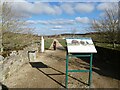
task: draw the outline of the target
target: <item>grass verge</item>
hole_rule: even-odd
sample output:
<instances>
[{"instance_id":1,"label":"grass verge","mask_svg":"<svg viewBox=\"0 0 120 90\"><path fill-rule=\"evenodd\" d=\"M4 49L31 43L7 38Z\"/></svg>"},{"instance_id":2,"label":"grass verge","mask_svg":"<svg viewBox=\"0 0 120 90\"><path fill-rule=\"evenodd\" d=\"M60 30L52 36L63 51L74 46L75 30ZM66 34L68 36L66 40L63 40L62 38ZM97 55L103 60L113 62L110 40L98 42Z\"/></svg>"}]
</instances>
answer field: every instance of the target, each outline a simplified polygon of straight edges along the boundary
<instances>
[{"instance_id":1,"label":"grass verge","mask_svg":"<svg viewBox=\"0 0 120 90\"><path fill-rule=\"evenodd\" d=\"M66 47L66 43L65 39L57 39L62 46L65 47Z\"/></svg>"},{"instance_id":2,"label":"grass verge","mask_svg":"<svg viewBox=\"0 0 120 90\"><path fill-rule=\"evenodd\" d=\"M53 40L53 39L46 38L44 42L45 46L45 49L49 49L51 44L52 44Z\"/></svg>"}]
</instances>

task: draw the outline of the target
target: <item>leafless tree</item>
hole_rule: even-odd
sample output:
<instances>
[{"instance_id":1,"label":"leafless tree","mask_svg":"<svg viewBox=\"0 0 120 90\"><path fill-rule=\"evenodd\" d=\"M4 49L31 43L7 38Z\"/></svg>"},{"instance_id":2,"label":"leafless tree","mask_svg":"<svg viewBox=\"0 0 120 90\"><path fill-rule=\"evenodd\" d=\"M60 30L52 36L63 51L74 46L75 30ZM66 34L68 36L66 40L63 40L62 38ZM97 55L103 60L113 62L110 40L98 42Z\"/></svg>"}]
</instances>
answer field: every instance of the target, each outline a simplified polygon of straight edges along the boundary
<instances>
[{"instance_id":1,"label":"leafless tree","mask_svg":"<svg viewBox=\"0 0 120 90\"><path fill-rule=\"evenodd\" d=\"M104 16L99 18L98 20L93 20L92 24L92 28L96 31L99 32L100 36L101 34L101 39L103 39L107 41L108 42L113 44L113 48L115 48L115 43L117 42L118 30L119 23L118 22L118 7L117 7L113 5L113 8L109 9L106 9L105 12Z\"/></svg>"},{"instance_id":2,"label":"leafless tree","mask_svg":"<svg viewBox=\"0 0 120 90\"><path fill-rule=\"evenodd\" d=\"M22 32L20 31L24 32L22 31L25 27L26 29L27 24L23 16L22 15L18 15L13 9L12 11L12 4L9 2L4 2L2 6L2 29L3 33L8 31L11 32Z\"/></svg>"},{"instance_id":3,"label":"leafless tree","mask_svg":"<svg viewBox=\"0 0 120 90\"><path fill-rule=\"evenodd\" d=\"M25 19L27 18L23 16L25 15L20 14L22 15L19 14L19 16L17 12L13 10L12 6L12 2L4 2L2 6L2 34L6 33L7 32L22 33L29 34L27 33L31 34L29 33L35 28L30 28L28 27L29 23L27 23ZM15 38L17 38L16 36Z\"/></svg>"}]
</instances>

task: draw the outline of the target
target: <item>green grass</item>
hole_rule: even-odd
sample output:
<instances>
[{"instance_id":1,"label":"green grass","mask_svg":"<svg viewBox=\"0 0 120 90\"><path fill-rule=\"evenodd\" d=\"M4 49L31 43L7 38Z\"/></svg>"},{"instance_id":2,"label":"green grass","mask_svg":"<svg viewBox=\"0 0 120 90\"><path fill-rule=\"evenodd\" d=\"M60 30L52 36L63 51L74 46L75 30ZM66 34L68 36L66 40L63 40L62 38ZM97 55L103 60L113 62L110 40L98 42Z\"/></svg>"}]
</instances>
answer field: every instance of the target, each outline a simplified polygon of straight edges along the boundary
<instances>
[{"instance_id":1,"label":"green grass","mask_svg":"<svg viewBox=\"0 0 120 90\"><path fill-rule=\"evenodd\" d=\"M4 48L5 52L7 49L7 51L10 50L18 50L23 48L30 44L35 42L40 41L40 37L28 34L21 34L15 33L7 32L3 34L3 41L2 39Z\"/></svg>"},{"instance_id":2,"label":"green grass","mask_svg":"<svg viewBox=\"0 0 120 90\"><path fill-rule=\"evenodd\" d=\"M95 42L95 45L101 47L107 48L115 50L119 50L120 52L120 44L116 44L115 46L117 47L113 48L113 45L109 43L101 43Z\"/></svg>"},{"instance_id":3,"label":"green grass","mask_svg":"<svg viewBox=\"0 0 120 90\"><path fill-rule=\"evenodd\" d=\"M45 49L49 49L49 48L51 45L53 41L53 39L51 39L45 38L44 45L45 43Z\"/></svg>"},{"instance_id":4,"label":"green grass","mask_svg":"<svg viewBox=\"0 0 120 90\"><path fill-rule=\"evenodd\" d=\"M57 39L62 46L65 47L66 47L66 43L65 39Z\"/></svg>"}]
</instances>

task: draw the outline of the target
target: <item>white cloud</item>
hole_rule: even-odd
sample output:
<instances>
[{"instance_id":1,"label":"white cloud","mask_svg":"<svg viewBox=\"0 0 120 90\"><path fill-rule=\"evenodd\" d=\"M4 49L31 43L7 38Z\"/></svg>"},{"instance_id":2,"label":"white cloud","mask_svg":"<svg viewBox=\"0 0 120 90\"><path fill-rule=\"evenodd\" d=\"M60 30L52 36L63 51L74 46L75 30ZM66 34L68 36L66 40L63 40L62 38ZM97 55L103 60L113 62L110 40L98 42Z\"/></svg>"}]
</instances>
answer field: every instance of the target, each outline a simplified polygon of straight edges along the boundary
<instances>
[{"instance_id":1,"label":"white cloud","mask_svg":"<svg viewBox=\"0 0 120 90\"><path fill-rule=\"evenodd\" d=\"M47 24L54 25L69 25L70 23L70 25L74 24L74 20L64 19L57 19L53 20L41 21L42 22L46 22Z\"/></svg>"},{"instance_id":2,"label":"white cloud","mask_svg":"<svg viewBox=\"0 0 120 90\"><path fill-rule=\"evenodd\" d=\"M21 2L16 2L13 0L12 1L14 2L10 4L12 5L14 12L15 10L18 15L24 14L25 16L29 16L33 14L41 14L56 15L61 15L63 12L69 14L73 14L77 12L78 12L82 13L80 12L86 13L86 12L88 13L93 11L94 9L94 5L90 3L63 3L55 5L51 5L50 3L46 2L42 2L38 1L33 3L31 3L25 0L21 0Z\"/></svg>"},{"instance_id":3,"label":"white cloud","mask_svg":"<svg viewBox=\"0 0 120 90\"><path fill-rule=\"evenodd\" d=\"M45 25L48 25L50 23L47 21L39 20L35 22L37 22L37 23Z\"/></svg>"},{"instance_id":4,"label":"white cloud","mask_svg":"<svg viewBox=\"0 0 120 90\"><path fill-rule=\"evenodd\" d=\"M83 23L89 23L90 21L88 17L77 17L75 18L76 22Z\"/></svg>"},{"instance_id":5,"label":"white cloud","mask_svg":"<svg viewBox=\"0 0 120 90\"><path fill-rule=\"evenodd\" d=\"M55 11L56 11L56 14L62 14L62 9L58 6L53 6Z\"/></svg>"},{"instance_id":6,"label":"white cloud","mask_svg":"<svg viewBox=\"0 0 120 90\"><path fill-rule=\"evenodd\" d=\"M48 25L57 25L54 27L58 28L59 27L60 29L60 25L71 25L75 24L75 20L69 19L55 19L51 20L27 20L27 23L31 24L35 24Z\"/></svg>"},{"instance_id":7,"label":"white cloud","mask_svg":"<svg viewBox=\"0 0 120 90\"><path fill-rule=\"evenodd\" d=\"M77 3L75 7L75 9L76 11L81 13L82 12L88 13L93 11L94 9L94 5L90 3Z\"/></svg>"},{"instance_id":8,"label":"white cloud","mask_svg":"<svg viewBox=\"0 0 120 90\"><path fill-rule=\"evenodd\" d=\"M19 3L17 2L13 4L13 8L17 9L15 10L17 11L31 14L53 14L53 15L57 14L61 14L62 12L58 6L53 6L48 3L43 3L39 2L35 3L23 2Z\"/></svg>"},{"instance_id":9,"label":"white cloud","mask_svg":"<svg viewBox=\"0 0 120 90\"><path fill-rule=\"evenodd\" d=\"M97 7L98 10L103 10L116 8L117 10L118 6L118 3L112 3L109 2L105 3L100 3Z\"/></svg>"},{"instance_id":10,"label":"white cloud","mask_svg":"<svg viewBox=\"0 0 120 90\"><path fill-rule=\"evenodd\" d=\"M23 14L25 16L29 16L33 14L44 14L53 15L57 15L62 14L62 10L59 6L55 5L50 5L49 3L45 2L46 3L40 2L31 3L24 0L21 1L23 2L12 2L11 4L11 2L7 4L12 6L12 11L16 13L18 15L22 15ZM15 0L11 0L13 1Z\"/></svg>"},{"instance_id":11,"label":"white cloud","mask_svg":"<svg viewBox=\"0 0 120 90\"><path fill-rule=\"evenodd\" d=\"M53 26L53 29L62 29L64 27L59 25L57 26Z\"/></svg>"},{"instance_id":12,"label":"white cloud","mask_svg":"<svg viewBox=\"0 0 120 90\"><path fill-rule=\"evenodd\" d=\"M74 14L75 13L73 5L69 3L65 3L61 5L61 7L65 13L66 12L68 14Z\"/></svg>"},{"instance_id":13,"label":"white cloud","mask_svg":"<svg viewBox=\"0 0 120 90\"><path fill-rule=\"evenodd\" d=\"M118 8L118 3L114 2L111 3L109 2L105 3L102 3L98 4L97 9L102 11L100 14L101 18L102 17L106 16L105 10L112 10L114 13L115 14L117 15L118 14L118 10L119 6Z\"/></svg>"},{"instance_id":14,"label":"white cloud","mask_svg":"<svg viewBox=\"0 0 120 90\"><path fill-rule=\"evenodd\" d=\"M33 20L27 20L26 23L31 24L37 24L37 22Z\"/></svg>"},{"instance_id":15,"label":"white cloud","mask_svg":"<svg viewBox=\"0 0 120 90\"><path fill-rule=\"evenodd\" d=\"M44 3L39 2L35 3L33 9L34 13L38 13L39 15L39 13L46 14L50 14L55 15L63 13L62 12L62 11L59 7L55 5L53 6L48 3Z\"/></svg>"},{"instance_id":16,"label":"white cloud","mask_svg":"<svg viewBox=\"0 0 120 90\"><path fill-rule=\"evenodd\" d=\"M30 14L27 12L31 11L31 10L33 6L32 4L27 2L28 1L22 0L21 1L23 2L10 2L6 4L11 7L13 13L15 13L15 15L19 17L19 16L30 17Z\"/></svg>"}]
</instances>

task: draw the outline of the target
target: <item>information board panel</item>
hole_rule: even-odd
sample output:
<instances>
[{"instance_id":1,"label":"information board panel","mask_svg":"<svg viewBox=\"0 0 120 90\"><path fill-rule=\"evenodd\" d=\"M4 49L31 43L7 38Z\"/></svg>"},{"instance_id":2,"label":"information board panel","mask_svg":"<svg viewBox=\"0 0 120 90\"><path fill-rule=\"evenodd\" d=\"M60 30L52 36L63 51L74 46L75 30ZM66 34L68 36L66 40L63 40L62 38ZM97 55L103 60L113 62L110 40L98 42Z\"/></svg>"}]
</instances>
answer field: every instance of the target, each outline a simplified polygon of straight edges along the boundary
<instances>
[{"instance_id":1,"label":"information board panel","mask_svg":"<svg viewBox=\"0 0 120 90\"><path fill-rule=\"evenodd\" d=\"M97 51L95 47L91 38L75 38L77 39L73 38L75 39L71 38L67 38L69 39L66 39L67 45L68 53L97 53Z\"/></svg>"}]
</instances>

